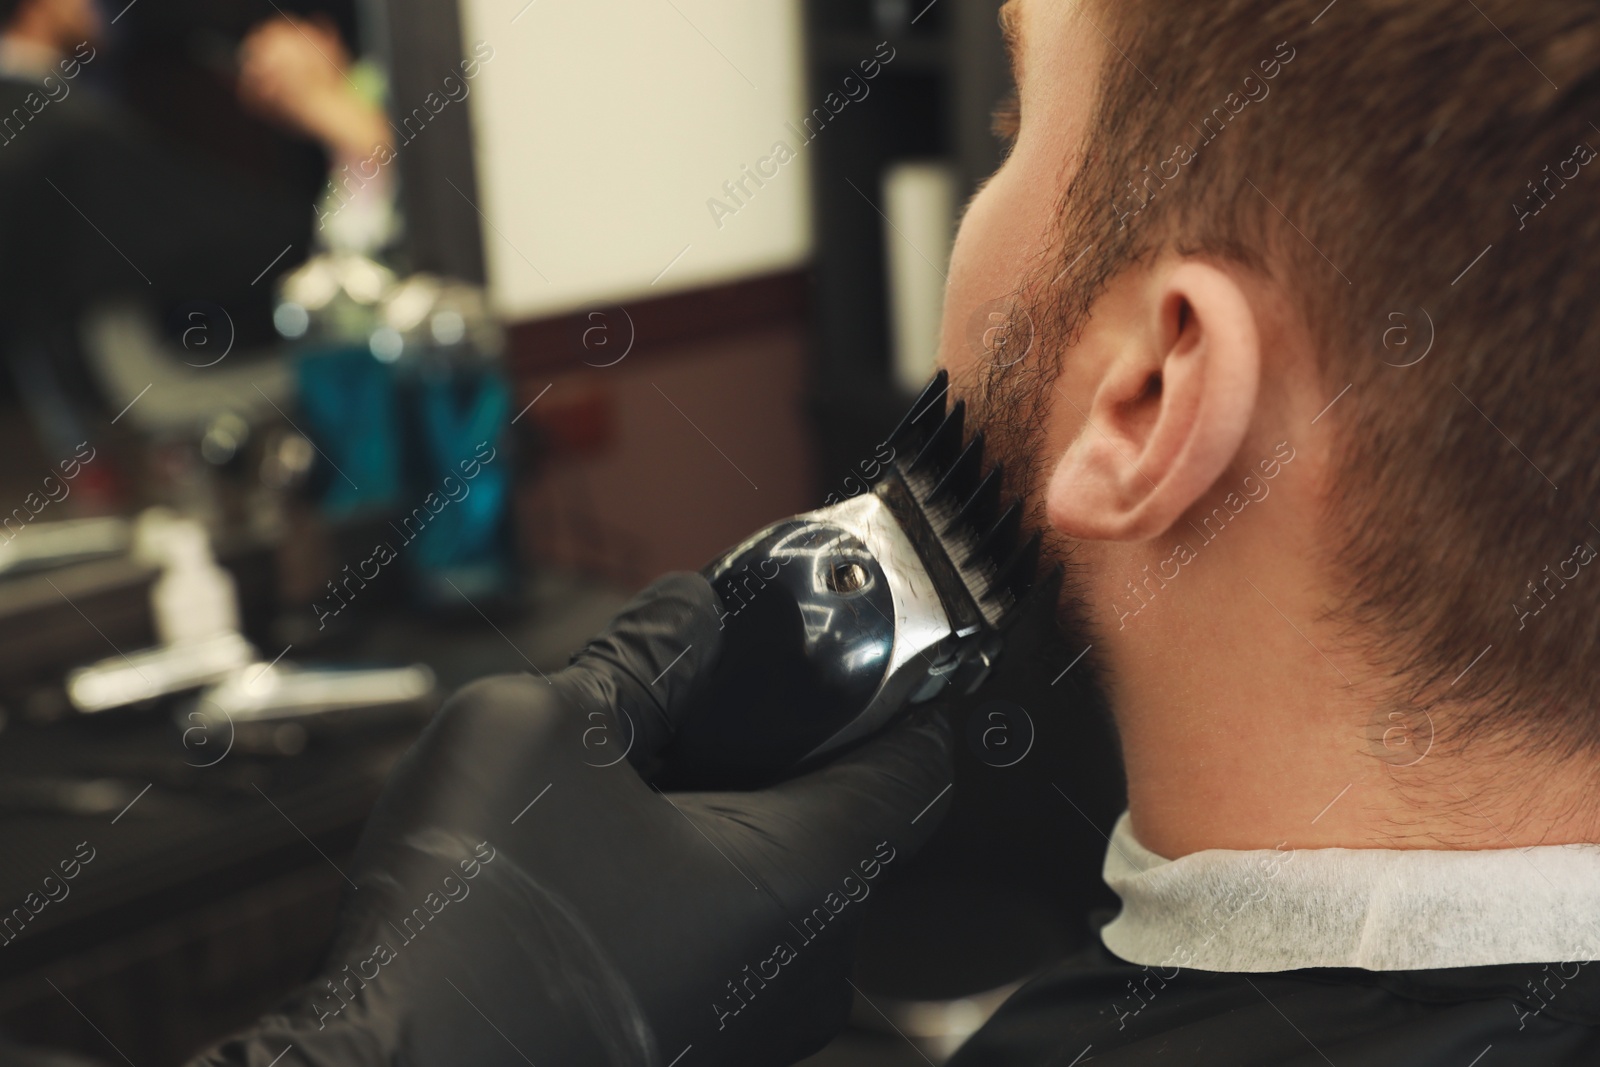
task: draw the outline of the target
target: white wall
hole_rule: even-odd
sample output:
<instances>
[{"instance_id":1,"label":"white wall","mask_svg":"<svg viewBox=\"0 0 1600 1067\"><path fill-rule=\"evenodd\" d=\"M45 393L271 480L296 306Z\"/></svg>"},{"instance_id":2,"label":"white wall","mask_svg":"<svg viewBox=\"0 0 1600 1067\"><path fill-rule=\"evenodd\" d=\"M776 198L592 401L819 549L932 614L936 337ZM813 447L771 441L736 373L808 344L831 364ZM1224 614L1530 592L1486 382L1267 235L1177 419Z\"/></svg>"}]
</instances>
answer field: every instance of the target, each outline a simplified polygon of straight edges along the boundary
<instances>
[{"instance_id":1,"label":"white wall","mask_svg":"<svg viewBox=\"0 0 1600 1067\"><path fill-rule=\"evenodd\" d=\"M711 284L804 262L810 251L808 152L783 125L804 116L799 0L531 0L462 0L465 49L484 41L495 51L471 87L481 207L491 290L498 310L513 320ZM784 166L732 216L715 219L706 201L724 196L721 185L769 154L779 138L797 150L799 158Z\"/></svg>"}]
</instances>

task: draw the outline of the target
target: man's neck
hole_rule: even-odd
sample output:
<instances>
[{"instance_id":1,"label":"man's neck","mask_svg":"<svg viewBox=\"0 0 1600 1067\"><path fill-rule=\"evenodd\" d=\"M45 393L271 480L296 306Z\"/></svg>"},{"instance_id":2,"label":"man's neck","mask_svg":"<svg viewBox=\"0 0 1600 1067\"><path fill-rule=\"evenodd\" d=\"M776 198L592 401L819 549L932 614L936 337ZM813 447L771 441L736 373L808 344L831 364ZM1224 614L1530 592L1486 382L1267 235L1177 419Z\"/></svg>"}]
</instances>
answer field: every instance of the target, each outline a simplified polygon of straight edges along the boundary
<instances>
[{"instance_id":1,"label":"man's neck","mask_svg":"<svg viewBox=\"0 0 1600 1067\"><path fill-rule=\"evenodd\" d=\"M1169 859L1206 849L1330 848L1485 849L1600 841L1592 801L1595 770L1584 760L1557 761L1514 738L1483 736L1466 745L1460 727L1472 711L1456 706L1417 707L1398 697L1390 674L1375 668L1329 617L1333 597L1320 583L1314 530L1295 527L1294 488L1287 474L1256 516L1220 537L1118 629L1114 619L1098 636L1126 765L1132 829L1148 849ZM1142 559L1131 546L1094 564L1117 578L1142 574ZM1090 594L1108 599L1119 590L1110 582Z\"/></svg>"},{"instance_id":2,"label":"man's neck","mask_svg":"<svg viewBox=\"0 0 1600 1067\"><path fill-rule=\"evenodd\" d=\"M1390 702L1360 684L1345 686L1333 667L1275 614L1258 620L1263 639L1227 654L1203 640L1189 648L1194 662L1165 676L1158 685L1120 686L1114 704L1127 770L1129 804L1134 832L1153 852L1171 859L1205 849L1339 848L1492 849L1600 841L1592 813L1594 770L1579 759L1560 763L1525 751L1510 739L1482 738L1463 746L1451 731L1458 710L1429 712ZM1267 636L1274 625L1288 632L1301 649ZM1335 658L1341 670L1354 677L1359 668Z\"/></svg>"}]
</instances>

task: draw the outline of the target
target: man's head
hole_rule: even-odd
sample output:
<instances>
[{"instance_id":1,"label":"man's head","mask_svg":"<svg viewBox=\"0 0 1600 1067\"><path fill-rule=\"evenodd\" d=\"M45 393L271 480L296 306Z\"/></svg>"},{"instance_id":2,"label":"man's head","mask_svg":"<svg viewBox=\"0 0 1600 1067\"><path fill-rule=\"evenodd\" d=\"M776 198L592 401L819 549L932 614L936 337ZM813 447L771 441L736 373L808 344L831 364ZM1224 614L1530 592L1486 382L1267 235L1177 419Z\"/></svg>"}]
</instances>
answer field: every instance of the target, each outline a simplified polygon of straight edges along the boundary
<instances>
[{"instance_id":1,"label":"man's head","mask_svg":"<svg viewBox=\"0 0 1600 1067\"><path fill-rule=\"evenodd\" d=\"M0 0L0 34L18 37L65 53L81 42L97 40L102 33L102 20L94 0Z\"/></svg>"},{"instance_id":2,"label":"man's head","mask_svg":"<svg viewBox=\"0 0 1600 1067\"><path fill-rule=\"evenodd\" d=\"M1600 747L1600 715L1588 705L1588 668L1600 646L1600 567L1589 566L1600 543L1600 393L1592 385L1600 328L1590 287L1600 275L1600 126L1600 9L1556 3L1339 0L1328 6L1278 0L1223 0L1196 5L1012 0L1003 15L1018 66L1020 114L1010 157L968 208L951 267L943 355L1076 578L1074 615L1101 658L1136 777L1141 731L1193 737L1197 755L1238 703L1279 705L1255 725L1293 748L1345 749L1384 781L1459 787L1490 773L1465 756L1469 739L1494 753L1538 751L1553 762ZM966 342L995 307L1009 308L1013 323L1003 358ZM1295 773L1294 751L1269 754L1282 780Z\"/></svg>"}]
</instances>

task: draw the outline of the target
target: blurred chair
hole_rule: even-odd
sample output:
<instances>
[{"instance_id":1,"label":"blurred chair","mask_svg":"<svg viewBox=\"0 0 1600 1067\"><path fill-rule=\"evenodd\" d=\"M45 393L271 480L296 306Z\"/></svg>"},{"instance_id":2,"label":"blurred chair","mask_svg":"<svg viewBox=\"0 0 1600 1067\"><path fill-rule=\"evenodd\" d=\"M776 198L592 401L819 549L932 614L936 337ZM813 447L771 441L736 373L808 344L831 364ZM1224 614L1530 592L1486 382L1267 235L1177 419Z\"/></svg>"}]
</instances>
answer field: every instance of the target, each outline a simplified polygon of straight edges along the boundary
<instances>
[{"instance_id":1,"label":"blurred chair","mask_svg":"<svg viewBox=\"0 0 1600 1067\"><path fill-rule=\"evenodd\" d=\"M287 348L278 345L231 352L232 333L214 336L221 323L209 322L191 328L208 330L212 335L204 346L175 346L163 337L153 312L138 303L112 303L89 310L80 325L85 357L109 409L149 435L165 438L200 437L221 413L230 411L253 427L285 418L295 395L294 372Z\"/></svg>"}]
</instances>

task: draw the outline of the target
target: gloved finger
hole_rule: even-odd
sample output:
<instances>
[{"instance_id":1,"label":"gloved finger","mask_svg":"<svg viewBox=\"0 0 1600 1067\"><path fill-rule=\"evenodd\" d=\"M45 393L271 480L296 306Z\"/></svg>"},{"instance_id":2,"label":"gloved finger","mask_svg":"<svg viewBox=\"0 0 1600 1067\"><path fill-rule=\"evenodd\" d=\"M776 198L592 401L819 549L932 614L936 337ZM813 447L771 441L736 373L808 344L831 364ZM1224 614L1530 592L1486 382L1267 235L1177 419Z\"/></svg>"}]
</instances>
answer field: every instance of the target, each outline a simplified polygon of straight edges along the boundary
<instances>
[{"instance_id":1,"label":"gloved finger","mask_svg":"<svg viewBox=\"0 0 1600 1067\"><path fill-rule=\"evenodd\" d=\"M925 713L818 770L752 795L746 794L744 823L752 826L750 815L758 815L762 835L783 843L783 853L804 857L808 870L824 878L856 864L865 857L914 854L931 836L949 807L953 782L952 742L949 726L938 713Z\"/></svg>"},{"instance_id":2,"label":"gloved finger","mask_svg":"<svg viewBox=\"0 0 1600 1067\"><path fill-rule=\"evenodd\" d=\"M572 690L577 704L590 713L602 706L613 714L619 737L605 740L637 766L650 762L674 737L678 722L702 690L720 655L722 602L707 580L699 574L681 572L665 575L640 592L608 625L604 631L573 656L572 665L560 675L562 685Z\"/></svg>"}]
</instances>

